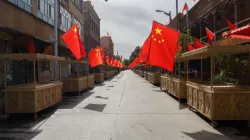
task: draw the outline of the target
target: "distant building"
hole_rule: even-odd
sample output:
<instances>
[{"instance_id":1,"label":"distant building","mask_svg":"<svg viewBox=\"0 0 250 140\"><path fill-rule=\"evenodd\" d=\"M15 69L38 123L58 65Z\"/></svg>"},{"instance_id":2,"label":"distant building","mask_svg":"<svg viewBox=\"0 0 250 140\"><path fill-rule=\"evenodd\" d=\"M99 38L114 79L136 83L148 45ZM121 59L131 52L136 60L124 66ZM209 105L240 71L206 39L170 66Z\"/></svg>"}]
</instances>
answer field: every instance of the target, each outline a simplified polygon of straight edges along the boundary
<instances>
[{"instance_id":1,"label":"distant building","mask_svg":"<svg viewBox=\"0 0 250 140\"><path fill-rule=\"evenodd\" d=\"M100 45L100 19L94 8L91 4L91 1L83 1L84 20L84 40L85 48L86 52L88 52L95 47Z\"/></svg>"},{"instance_id":2,"label":"distant building","mask_svg":"<svg viewBox=\"0 0 250 140\"><path fill-rule=\"evenodd\" d=\"M111 36L102 36L100 40L100 46L106 47L105 48L105 57L106 55L113 56L114 54L114 46Z\"/></svg>"}]
</instances>

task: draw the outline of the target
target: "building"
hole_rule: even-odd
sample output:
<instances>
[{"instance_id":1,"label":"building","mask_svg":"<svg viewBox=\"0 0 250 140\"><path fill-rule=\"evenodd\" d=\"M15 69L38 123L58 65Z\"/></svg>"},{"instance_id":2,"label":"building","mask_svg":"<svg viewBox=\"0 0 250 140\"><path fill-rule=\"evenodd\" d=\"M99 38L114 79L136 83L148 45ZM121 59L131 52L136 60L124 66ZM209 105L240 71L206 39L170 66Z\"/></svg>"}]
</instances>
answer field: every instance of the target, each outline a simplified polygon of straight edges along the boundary
<instances>
[{"instance_id":1,"label":"building","mask_svg":"<svg viewBox=\"0 0 250 140\"><path fill-rule=\"evenodd\" d=\"M84 20L84 38L85 48L86 52L88 52L92 49L100 45L100 19L93 6L91 5L91 1L85 1L83 2Z\"/></svg>"},{"instance_id":2,"label":"building","mask_svg":"<svg viewBox=\"0 0 250 140\"><path fill-rule=\"evenodd\" d=\"M188 13L189 21L189 28L193 37L200 39L205 42L207 41L207 36L205 31L205 27L206 27L216 34L216 38L215 36L215 41L221 39L222 37L222 33L226 31L229 31L225 18L234 23L239 27L241 27L245 25L250 23L250 13L248 9L249 4L250 6L250 1L248 0L219 0L221 1L215 0L199 0L196 5L191 8ZM185 29L186 29L186 15L182 17L180 13L179 15L179 28L181 31ZM177 17L175 17L171 23L167 26L177 29Z\"/></svg>"},{"instance_id":3,"label":"building","mask_svg":"<svg viewBox=\"0 0 250 140\"><path fill-rule=\"evenodd\" d=\"M114 54L114 46L111 36L102 36L100 40L100 45L104 47L105 49L105 57L106 55L113 56Z\"/></svg>"},{"instance_id":4,"label":"building","mask_svg":"<svg viewBox=\"0 0 250 140\"><path fill-rule=\"evenodd\" d=\"M60 0L58 8L58 15L55 17L54 13L54 4L55 0L0 0L0 13L6 13L4 14L0 14L0 53L28 53L26 48L28 43L35 48L35 53L54 54L54 48L52 40L54 33L55 18L57 18L58 18L58 51L60 56L68 57L72 57L72 56L69 50L66 46L61 38L62 34L66 32L72 25L76 23L79 25L80 33L82 40L84 39L83 28L84 18L83 13L82 4L81 0ZM27 66L31 69L34 68L29 66L29 63L24 64L19 62L13 61L12 65L8 66L8 73L7 78L8 84L16 84L27 83L31 77L32 73L27 72ZM51 69L54 69L53 64L48 64L45 62L40 62L45 64L45 67L39 67L39 70L42 74L38 76L38 80L53 80L50 78L54 77ZM3 88L3 62L0 62L0 114L4 113L3 112L3 92L1 92ZM14 73L14 71L18 71L18 74Z\"/></svg>"}]
</instances>

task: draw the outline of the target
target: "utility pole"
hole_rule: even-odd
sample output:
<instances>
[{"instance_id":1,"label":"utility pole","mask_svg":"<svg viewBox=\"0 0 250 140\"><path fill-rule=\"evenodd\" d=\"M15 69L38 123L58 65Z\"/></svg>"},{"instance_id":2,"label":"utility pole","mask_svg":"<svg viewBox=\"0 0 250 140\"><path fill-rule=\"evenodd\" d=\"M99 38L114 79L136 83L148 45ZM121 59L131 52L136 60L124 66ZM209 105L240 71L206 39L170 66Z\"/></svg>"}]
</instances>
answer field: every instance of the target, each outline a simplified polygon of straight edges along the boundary
<instances>
[{"instance_id":1,"label":"utility pole","mask_svg":"<svg viewBox=\"0 0 250 140\"><path fill-rule=\"evenodd\" d=\"M178 7L178 0L176 0L176 11L177 25L177 30L179 30L179 20Z\"/></svg>"},{"instance_id":2,"label":"utility pole","mask_svg":"<svg viewBox=\"0 0 250 140\"><path fill-rule=\"evenodd\" d=\"M54 55L57 56L58 56L58 0L55 0L54 5ZM57 80L58 70L58 63L59 62L55 61L54 66L54 79Z\"/></svg>"}]
</instances>

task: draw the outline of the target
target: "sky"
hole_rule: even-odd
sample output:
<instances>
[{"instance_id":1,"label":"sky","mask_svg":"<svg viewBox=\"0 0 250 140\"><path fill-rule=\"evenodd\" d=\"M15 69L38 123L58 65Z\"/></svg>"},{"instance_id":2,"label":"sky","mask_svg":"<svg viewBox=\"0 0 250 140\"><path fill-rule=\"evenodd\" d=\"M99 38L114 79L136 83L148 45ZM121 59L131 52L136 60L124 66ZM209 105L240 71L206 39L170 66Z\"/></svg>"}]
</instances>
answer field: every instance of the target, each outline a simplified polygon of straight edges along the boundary
<instances>
[{"instance_id":1,"label":"sky","mask_svg":"<svg viewBox=\"0 0 250 140\"><path fill-rule=\"evenodd\" d=\"M114 43L114 53L116 54L118 50L118 55L123 55L123 57L128 59L131 53L135 48L137 46L142 46L145 40L148 36L150 32L153 20L157 21L163 24L169 23L169 17L161 13L156 13L156 9L162 10L167 12L171 11L172 18L176 17L176 0L109 0L106 3L105 0L91 0L94 7L101 20L101 36L106 35L108 31ZM181 12L186 1L190 9L198 0L195 3L194 0L179 0L179 12Z\"/></svg>"}]
</instances>

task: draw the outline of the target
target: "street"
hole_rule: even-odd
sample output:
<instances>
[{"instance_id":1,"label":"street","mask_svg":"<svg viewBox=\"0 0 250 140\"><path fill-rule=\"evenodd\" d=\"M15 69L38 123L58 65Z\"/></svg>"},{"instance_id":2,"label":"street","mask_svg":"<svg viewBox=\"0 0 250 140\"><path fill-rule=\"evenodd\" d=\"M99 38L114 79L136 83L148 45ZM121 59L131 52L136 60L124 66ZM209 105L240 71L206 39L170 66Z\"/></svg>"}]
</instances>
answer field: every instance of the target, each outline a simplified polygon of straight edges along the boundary
<instances>
[{"instance_id":1,"label":"street","mask_svg":"<svg viewBox=\"0 0 250 140\"><path fill-rule=\"evenodd\" d=\"M217 130L212 128L207 120L188 109L186 105L179 105L178 101L166 93L161 91L159 87L154 86L128 69L101 84L96 85L94 89L83 93L79 96L77 95L64 95L62 104L55 107L39 113L39 119L35 121L26 118L26 122L24 118L19 119L14 117L7 122L0 122L0 140L11 140L15 139L26 140L30 139L41 140L128 140L243 140L248 138L241 136L239 131L232 127L221 126Z\"/></svg>"}]
</instances>

